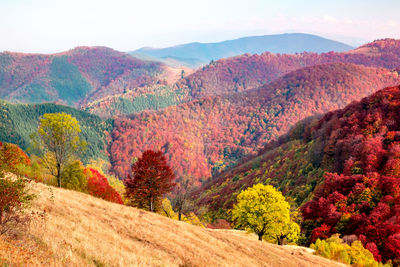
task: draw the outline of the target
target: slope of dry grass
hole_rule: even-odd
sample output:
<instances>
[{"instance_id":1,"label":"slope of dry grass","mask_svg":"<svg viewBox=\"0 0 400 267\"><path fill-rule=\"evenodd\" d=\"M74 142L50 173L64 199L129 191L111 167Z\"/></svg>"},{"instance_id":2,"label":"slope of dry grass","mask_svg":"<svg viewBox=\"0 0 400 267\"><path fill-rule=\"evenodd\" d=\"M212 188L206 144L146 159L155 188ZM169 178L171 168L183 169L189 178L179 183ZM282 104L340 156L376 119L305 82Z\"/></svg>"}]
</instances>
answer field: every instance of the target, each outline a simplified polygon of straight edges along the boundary
<instances>
[{"instance_id":1,"label":"slope of dry grass","mask_svg":"<svg viewBox=\"0 0 400 267\"><path fill-rule=\"evenodd\" d=\"M53 266L195 266L336 266L340 264L309 254L305 248L293 247L281 247L256 240L255 236L240 231L228 230L212 230L169 219L162 216L133 208L104 201L81 193L60 189L48 187L38 183L33 190L39 195L33 207L37 211L46 210L47 216L45 221L40 220L33 222L24 242L7 241L0 238L0 262L7 262L17 266L36 266L40 265Z\"/></svg>"}]
</instances>

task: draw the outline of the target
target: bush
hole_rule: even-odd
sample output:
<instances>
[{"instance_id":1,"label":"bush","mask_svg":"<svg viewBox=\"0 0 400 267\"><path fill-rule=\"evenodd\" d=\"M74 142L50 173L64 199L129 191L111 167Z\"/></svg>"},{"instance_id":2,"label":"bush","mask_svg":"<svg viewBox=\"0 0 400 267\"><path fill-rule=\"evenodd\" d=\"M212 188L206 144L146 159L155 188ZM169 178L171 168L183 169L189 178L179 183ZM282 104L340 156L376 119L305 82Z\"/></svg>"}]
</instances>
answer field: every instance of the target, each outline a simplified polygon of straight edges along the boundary
<instances>
[{"instance_id":1,"label":"bush","mask_svg":"<svg viewBox=\"0 0 400 267\"><path fill-rule=\"evenodd\" d=\"M102 176L106 177L110 186L117 191L120 196L121 196L124 203L125 203L125 197L124 199L125 191L125 187L123 181L121 180L117 177L116 176L109 173L105 173L105 170L108 170L110 167L110 163L100 158L99 158L95 160L92 159L89 164L86 165L86 168L90 168L98 171Z\"/></svg>"},{"instance_id":2,"label":"bush","mask_svg":"<svg viewBox=\"0 0 400 267\"><path fill-rule=\"evenodd\" d=\"M160 206L156 212L161 215L165 216L174 220L179 220L179 216L178 213L174 212L170 200L167 198L163 198L161 201ZM199 226L204 227L204 225L198 217L192 212L191 212L187 214L182 214L181 220L179 221L183 221L190 224Z\"/></svg>"},{"instance_id":3,"label":"bush","mask_svg":"<svg viewBox=\"0 0 400 267\"><path fill-rule=\"evenodd\" d=\"M87 180L84 172L84 168L82 164L79 160L77 160L68 165L64 171L62 172L61 179L61 183L62 187L72 190L83 192L87 192Z\"/></svg>"},{"instance_id":4,"label":"bush","mask_svg":"<svg viewBox=\"0 0 400 267\"><path fill-rule=\"evenodd\" d=\"M29 216L26 215L24 211L29 205L33 199L35 195L28 193L28 185L30 181L26 178L11 176L12 175L0 178L0 234L4 234L11 230L15 230L19 226L26 224L29 220Z\"/></svg>"},{"instance_id":5,"label":"bush","mask_svg":"<svg viewBox=\"0 0 400 267\"><path fill-rule=\"evenodd\" d=\"M23 169L31 164L29 157L16 145L8 143L4 143L0 142L0 178L3 177L7 173L21 174Z\"/></svg>"},{"instance_id":6,"label":"bush","mask_svg":"<svg viewBox=\"0 0 400 267\"><path fill-rule=\"evenodd\" d=\"M325 240L318 239L315 243L311 245L311 248L315 249L315 253L329 259L341 262L345 264L351 264L357 266L364 267L370 267L391 266L389 265L380 263L375 260L373 254L367 249L363 247L361 241L357 240L353 242L350 246L344 243L342 239L340 239L338 234L337 234Z\"/></svg>"},{"instance_id":7,"label":"bush","mask_svg":"<svg viewBox=\"0 0 400 267\"><path fill-rule=\"evenodd\" d=\"M29 221L29 217L24 215L24 210L30 203L34 196L28 192L28 184L30 180L23 178L21 169L28 166L30 163L29 159L23 151L16 145L0 142L0 234L3 234L13 229L14 231L19 226Z\"/></svg>"},{"instance_id":8,"label":"bush","mask_svg":"<svg viewBox=\"0 0 400 267\"><path fill-rule=\"evenodd\" d=\"M84 171L86 176L88 177L87 179L88 191L90 195L101 198L108 201L113 202L120 204L123 204L123 201L120 195L114 188L109 185L107 178L98 171L96 169L90 168L86 168Z\"/></svg>"}]
</instances>

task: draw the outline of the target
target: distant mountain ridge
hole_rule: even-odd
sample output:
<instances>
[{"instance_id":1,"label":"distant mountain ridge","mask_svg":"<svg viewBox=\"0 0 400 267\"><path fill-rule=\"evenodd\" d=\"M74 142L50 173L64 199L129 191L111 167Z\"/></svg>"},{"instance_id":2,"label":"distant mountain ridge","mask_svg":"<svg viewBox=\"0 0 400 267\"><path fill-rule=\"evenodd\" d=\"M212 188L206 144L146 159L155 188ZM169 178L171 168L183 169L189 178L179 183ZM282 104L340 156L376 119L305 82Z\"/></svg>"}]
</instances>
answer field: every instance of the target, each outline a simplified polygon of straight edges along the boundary
<instances>
[{"instance_id":1,"label":"distant mountain ridge","mask_svg":"<svg viewBox=\"0 0 400 267\"><path fill-rule=\"evenodd\" d=\"M282 34L244 37L237 39L213 43L201 43L197 42L185 44L164 48L154 48L144 47L129 53L135 56L155 60L159 60L167 64L181 64L192 68L207 64L212 60L217 60L223 58L235 56L247 53L254 54L260 54L264 52L292 54L296 53L309 52L321 53L330 51L341 52L347 51L354 48L343 43L321 37L315 35L299 33L287 33Z\"/></svg>"}]
</instances>

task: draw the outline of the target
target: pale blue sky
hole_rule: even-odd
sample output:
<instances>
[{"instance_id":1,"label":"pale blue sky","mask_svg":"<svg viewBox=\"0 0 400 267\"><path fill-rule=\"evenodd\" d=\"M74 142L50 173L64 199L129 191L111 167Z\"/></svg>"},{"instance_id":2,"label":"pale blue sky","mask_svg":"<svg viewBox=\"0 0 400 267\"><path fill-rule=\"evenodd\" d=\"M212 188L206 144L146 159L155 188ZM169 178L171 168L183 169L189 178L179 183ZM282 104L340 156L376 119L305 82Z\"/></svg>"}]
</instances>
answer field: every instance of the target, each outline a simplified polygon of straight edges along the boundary
<instances>
[{"instance_id":1,"label":"pale blue sky","mask_svg":"<svg viewBox=\"0 0 400 267\"><path fill-rule=\"evenodd\" d=\"M49 53L63 51L80 45L101 45L124 51L133 50L144 46L163 47L190 42L214 42L246 36L292 32L300 32L316 34L355 45L380 38L388 37L400 39L400 0L333 0L329 1L321 0L274 0L202 0L198 1L184 0L109 0L0 0L0 50Z\"/></svg>"}]
</instances>

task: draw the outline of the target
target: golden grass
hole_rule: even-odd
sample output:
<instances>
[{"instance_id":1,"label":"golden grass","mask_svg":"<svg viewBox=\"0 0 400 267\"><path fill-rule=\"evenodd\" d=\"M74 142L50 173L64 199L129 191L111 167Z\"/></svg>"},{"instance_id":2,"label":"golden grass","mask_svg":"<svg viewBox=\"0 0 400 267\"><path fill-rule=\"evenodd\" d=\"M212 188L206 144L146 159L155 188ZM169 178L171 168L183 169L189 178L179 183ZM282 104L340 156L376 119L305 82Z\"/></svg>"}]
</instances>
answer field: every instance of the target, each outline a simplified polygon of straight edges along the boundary
<instances>
[{"instance_id":1,"label":"golden grass","mask_svg":"<svg viewBox=\"0 0 400 267\"><path fill-rule=\"evenodd\" d=\"M255 235L247 234L241 231L229 230L212 230L169 219L160 215L104 201L85 194L46 186L38 183L33 190L39 196L32 207L36 210L41 211L46 210L47 218L45 222L39 220L33 223L27 236L37 244L36 253L28 254L27 258L17 263L12 257L6 258L0 252L0 258L18 266L30 261L26 266L42 265L51 266L203 266L336 266L340 264L328 260L311 254L304 249L297 247L282 247L264 242L258 241ZM29 249L19 243L17 251ZM0 238L0 249L8 244Z\"/></svg>"}]
</instances>

